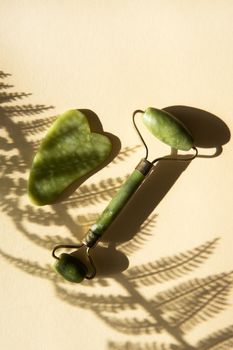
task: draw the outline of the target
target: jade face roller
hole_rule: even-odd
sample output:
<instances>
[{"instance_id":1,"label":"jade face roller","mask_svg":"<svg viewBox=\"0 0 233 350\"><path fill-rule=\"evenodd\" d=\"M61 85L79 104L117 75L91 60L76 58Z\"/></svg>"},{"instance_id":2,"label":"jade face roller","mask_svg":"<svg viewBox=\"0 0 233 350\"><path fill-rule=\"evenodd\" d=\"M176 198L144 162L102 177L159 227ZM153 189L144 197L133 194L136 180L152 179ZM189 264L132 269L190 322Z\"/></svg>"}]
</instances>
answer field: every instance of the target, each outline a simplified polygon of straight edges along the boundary
<instances>
[{"instance_id":1,"label":"jade face roller","mask_svg":"<svg viewBox=\"0 0 233 350\"><path fill-rule=\"evenodd\" d=\"M175 158L167 158L165 157L157 158L152 161L148 161L148 148L135 122L135 115L141 114L142 120L145 125L154 136L174 149L186 151L194 148L195 154L179 160L190 160L195 158L198 153L190 133L182 123L170 114L162 110L148 107L145 111L137 110L133 113L133 123L140 138L145 147L146 154L99 217L94 225L92 225L81 243L74 245L69 245L63 244L55 246L52 252L52 256L56 259L55 268L57 272L69 281L79 283L85 278L92 279L96 273L96 269L90 253L104 233L133 194L138 188L149 173L154 164L160 160L178 160ZM91 133L88 127L86 118L80 111L75 110L66 112L62 115L51 129L34 159L29 179L28 193L34 203L41 205L51 203L61 191L75 179L82 176L90 170L85 155L82 162L82 157L73 150L71 157L69 147L76 147L78 139L78 145L82 150L81 155L86 154L86 157L94 152L93 158L93 163L91 169L93 169L107 157L111 150L111 144L107 137L103 135ZM68 149L69 157L76 161L72 166L74 169L77 162L77 166L76 172L72 173L73 168L67 176L66 166L63 172L58 169L59 176L53 176L56 171L57 159L59 152L59 148L56 150L58 140L65 135L60 152L65 154L62 159L66 159L66 153ZM56 255L56 251L62 248L85 249L87 258L89 262L86 266L74 253L63 253L59 256ZM57 153L55 158L52 156L54 151L54 146ZM77 134L73 131L78 124ZM80 163L76 160L75 156L81 159ZM50 171L51 177L48 176L48 171ZM50 164L46 161L50 158ZM87 152L88 146L90 153Z\"/></svg>"}]
</instances>

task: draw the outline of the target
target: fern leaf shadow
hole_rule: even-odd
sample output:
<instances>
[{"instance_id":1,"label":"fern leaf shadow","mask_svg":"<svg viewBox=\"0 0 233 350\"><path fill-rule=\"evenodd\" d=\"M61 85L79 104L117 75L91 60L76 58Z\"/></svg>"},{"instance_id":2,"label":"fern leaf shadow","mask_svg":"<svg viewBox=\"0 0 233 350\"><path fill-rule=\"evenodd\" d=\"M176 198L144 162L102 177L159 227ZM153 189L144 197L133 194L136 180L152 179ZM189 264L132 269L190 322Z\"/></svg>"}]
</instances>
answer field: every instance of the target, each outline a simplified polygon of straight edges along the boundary
<instances>
[{"instance_id":1,"label":"fern leaf shadow","mask_svg":"<svg viewBox=\"0 0 233 350\"><path fill-rule=\"evenodd\" d=\"M233 348L233 325L231 326L216 332L210 335L198 343L198 349L203 350L208 350L212 349L217 350L225 350L229 349L229 350Z\"/></svg>"},{"instance_id":2,"label":"fern leaf shadow","mask_svg":"<svg viewBox=\"0 0 233 350\"><path fill-rule=\"evenodd\" d=\"M232 286L232 272L191 279L178 284L178 279L187 276L204 264L213 253L218 240L214 239L188 251L131 268L127 271L119 273L119 262L121 262L120 271L124 271L127 262L124 257L140 249L153 232L157 217L153 211L189 164L181 162L170 163L165 161L158 163L141 189L136 194L133 202L130 202L112 226L110 231L100 247L96 251L96 261L104 273L93 280L84 282L79 292L61 279L48 265L43 266L37 262L12 256L0 248L0 256L9 263L24 272L51 282L58 298L71 305L92 311L111 328L127 335L141 335L165 332L173 338L172 343L154 343L154 337L151 343L130 342L124 343L109 342L108 348L112 350L122 349L133 350L205 350L212 349L219 350L231 348L233 343L233 325L204 338L192 346L185 338L191 329L216 316L228 306L227 302ZM0 95L0 119L4 132L0 139L2 167L0 208L6 215L10 216L18 230L27 239L38 246L51 250L55 243L64 242L64 238L58 235L52 236L36 234L28 231L24 222L35 223L41 227L52 226L67 226L72 236L65 238L67 243L73 244L91 222L95 221L97 213L91 213L81 217L76 221L68 210L80 205L86 206L109 200L114 195L126 177L103 180L96 184L81 185L78 191L62 203L53 205L50 213L28 205L20 207L19 200L25 193L26 183L25 174L31 161L31 155L38 146L38 140L34 139L37 134L43 133L55 118L40 117L42 113L50 110L52 106L26 104L22 105L11 105L17 101L26 98L31 94L7 92L13 86L5 83L0 83L0 89L4 91ZM215 157L221 150L222 145L231 138L224 124L218 140L211 136L206 144L200 136L197 145L216 148ZM155 292L155 296L147 300L143 291L147 286L154 288L168 281L172 281L177 284L173 288ZM140 146L123 149L113 161L119 163L132 155ZM113 251L116 257L115 271L108 271L100 265L106 265L106 256L113 256ZM186 108L180 107L171 112L184 119L188 112L198 112ZM115 295L108 291L113 282L118 284L125 293ZM0 78L5 79L10 75L0 71ZM130 311L130 317L124 315L124 311ZM157 194L151 199L151 190ZM95 119L94 128L100 127ZM125 218L129 224L125 227ZM136 314L140 310L142 317ZM219 122L213 126L213 131ZM112 278L106 278L107 273ZM194 126L190 125L191 132Z\"/></svg>"},{"instance_id":3,"label":"fern leaf shadow","mask_svg":"<svg viewBox=\"0 0 233 350\"><path fill-rule=\"evenodd\" d=\"M134 267L128 270L127 273L128 280L132 282L136 286L147 286L151 284L164 282L175 279L189 273L193 270L200 266L212 253L216 246L218 239L213 240L184 253L179 254L172 257L166 257L159 260L155 262L151 262L146 264Z\"/></svg>"},{"instance_id":4,"label":"fern leaf shadow","mask_svg":"<svg viewBox=\"0 0 233 350\"><path fill-rule=\"evenodd\" d=\"M142 344L129 342L124 343L120 343L112 342L112 341L108 343L108 350L184 350L184 348L181 348L181 347L174 344L162 344L158 345L158 344L154 342L152 343L146 343Z\"/></svg>"}]
</instances>

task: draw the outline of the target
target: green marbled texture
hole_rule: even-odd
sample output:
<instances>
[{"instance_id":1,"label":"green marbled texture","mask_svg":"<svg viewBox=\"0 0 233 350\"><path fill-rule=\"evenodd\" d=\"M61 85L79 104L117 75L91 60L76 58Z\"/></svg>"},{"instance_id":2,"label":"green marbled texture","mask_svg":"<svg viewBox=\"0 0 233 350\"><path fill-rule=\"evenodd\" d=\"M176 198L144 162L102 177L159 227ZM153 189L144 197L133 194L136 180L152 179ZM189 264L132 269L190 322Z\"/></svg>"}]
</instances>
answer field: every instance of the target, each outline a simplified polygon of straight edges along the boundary
<instances>
[{"instance_id":1,"label":"green marbled texture","mask_svg":"<svg viewBox=\"0 0 233 350\"><path fill-rule=\"evenodd\" d=\"M165 143L174 148L180 150L187 151L193 147L193 140L191 135L184 125L178 120L170 114L162 110L157 109L149 107L146 110L143 115L143 121L146 126L151 132L155 136L160 140Z\"/></svg>"},{"instance_id":2,"label":"green marbled texture","mask_svg":"<svg viewBox=\"0 0 233 350\"><path fill-rule=\"evenodd\" d=\"M91 231L96 235L101 236L108 227L112 222L119 212L123 207L142 182L145 177L142 173L135 169L131 175L130 175L126 181L121 187L120 189L112 199L101 215L98 219L96 223L91 227Z\"/></svg>"},{"instance_id":3,"label":"green marbled texture","mask_svg":"<svg viewBox=\"0 0 233 350\"><path fill-rule=\"evenodd\" d=\"M91 132L87 118L81 111L75 110L69 110L57 118L46 134L37 153L34 158L30 172L28 184L28 193L30 198L34 204L41 205L49 204L53 203L66 188L72 183L93 170L101 164L109 155L112 148L111 141L104 135Z\"/></svg>"},{"instance_id":4,"label":"green marbled texture","mask_svg":"<svg viewBox=\"0 0 233 350\"><path fill-rule=\"evenodd\" d=\"M85 265L77 258L69 254L63 253L55 264L54 266L55 270L67 280L71 282L79 283L83 281L87 274L87 269Z\"/></svg>"}]
</instances>

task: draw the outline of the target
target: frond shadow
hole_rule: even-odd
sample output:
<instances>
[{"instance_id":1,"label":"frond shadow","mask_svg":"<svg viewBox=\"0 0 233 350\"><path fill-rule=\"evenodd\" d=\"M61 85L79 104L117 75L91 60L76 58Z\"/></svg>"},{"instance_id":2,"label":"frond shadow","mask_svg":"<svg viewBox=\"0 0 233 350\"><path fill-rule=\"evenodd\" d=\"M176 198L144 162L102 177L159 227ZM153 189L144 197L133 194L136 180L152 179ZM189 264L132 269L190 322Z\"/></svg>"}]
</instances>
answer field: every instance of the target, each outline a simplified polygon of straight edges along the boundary
<instances>
[{"instance_id":1,"label":"frond shadow","mask_svg":"<svg viewBox=\"0 0 233 350\"><path fill-rule=\"evenodd\" d=\"M127 176L123 177L109 178L105 180L101 180L99 183L95 183L88 185L81 185L75 194L71 195L68 199L63 202L63 205L67 208L82 206L88 206L91 204L97 204L103 201L110 200L112 197L118 190L127 177Z\"/></svg>"},{"instance_id":2,"label":"frond shadow","mask_svg":"<svg viewBox=\"0 0 233 350\"><path fill-rule=\"evenodd\" d=\"M129 342L123 343L119 343L111 341L111 342L108 343L108 350L185 350L177 345L173 344L158 344L154 342L152 343L144 343L142 344Z\"/></svg>"},{"instance_id":3,"label":"frond shadow","mask_svg":"<svg viewBox=\"0 0 233 350\"><path fill-rule=\"evenodd\" d=\"M219 239L213 239L215 240L206 243L191 250L172 257L166 257L159 260L155 262L148 263L144 265L138 266L128 269L127 274L128 280L136 286L145 286L166 281L175 279L189 273L196 268L201 264L210 256L214 249L218 240Z\"/></svg>"},{"instance_id":4,"label":"frond shadow","mask_svg":"<svg viewBox=\"0 0 233 350\"><path fill-rule=\"evenodd\" d=\"M130 147L126 147L121 150L117 156L113 161L112 163L114 164L118 164L119 162L126 161L128 157L129 157L133 154L139 149L143 146L139 145L135 145L137 146Z\"/></svg>"},{"instance_id":5,"label":"frond shadow","mask_svg":"<svg viewBox=\"0 0 233 350\"><path fill-rule=\"evenodd\" d=\"M78 306L87 309L94 310L98 315L102 312L118 313L120 309L121 310L132 310L136 308L131 302L130 296L113 295L101 295L82 293L80 292L78 293L74 291L69 291L65 288L57 284L55 285L55 289L57 296L71 305Z\"/></svg>"},{"instance_id":6,"label":"frond shadow","mask_svg":"<svg viewBox=\"0 0 233 350\"><path fill-rule=\"evenodd\" d=\"M203 350L229 350L233 348L233 324L232 326L225 328L210 335L202 340L198 343L198 349Z\"/></svg>"},{"instance_id":7,"label":"frond shadow","mask_svg":"<svg viewBox=\"0 0 233 350\"><path fill-rule=\"evenodd\" d=\"M31 275L46 279L53 282L62 281L62 279L53 271L49 265L45 266L41 266L38 262L33 262L29 260L14 257L9 254L5 253L4 251L0 250L0 255L11 264L16 267L25 272Z\"/></svg>"},{"instance_id":8,"label":"frond shadow","mask_svg":"<svg viewBox=\"0 0 233 350\"><path fill-rule=\"evenodd\" d=\"M12 74L6 73L4 71L0 71L0 78L3 79L11 75Z\"/></svg>"},{"instance_id":9,"label":"frond shadow","mask_svg":"<svg viewBox=\"0 0 233 350\"><path fill-rule=\"evenodd\" d=\"M130 268L125 272L113 274L109 278L99 275L93 280L84 282L77 293L77 289L61 279L48 264L42 265L37 262L12 256L1 249L0 256L9 263L24 272L51 282L58 298L71 305L92 311L110 327L119 332L132 336L150 334L154 337L157 333L165 332L173 338L172 344L152 342L148 343L133 342L119 343L111 341L108 345L108 350L209 350L230 350L233 344L233 326L228 327L192 344L186 340L186 335L195 327L215 317L228 306L228 298L232 288L232 272L191 279L178 283L178 279L185 277L202 266L214 252L218 239L214 239L188 251ZM34 244L42 248L51 250L55 244L62 242L73 244L90 225L95 222L97 216L96 212L74 218L68 211L73 208L86 207L107 201L115 194L127 176L106 179L94 184L83 185L68 199L61 203L51 206L51 211L47 211L42 208L35 208L29 205L20 206L20 198L26 195L26 182L25 173L30 166L31 155L38 146L40 142L31 138L45 132L55 117L41 117L41 113L49 111L52 106L26 104L12 105L16 101L26 98L30 95L26 93L8 92L12 85L0 82L0 90L6 90L0 93L0 121L5 133L0 139L1 152L0 157L2 165L0 209L11 218L19 232ZM158 217L152 211L170 189L186 166L181 167L177 165L158 192L157 197L152 204L138 192L138 204L142 197L150 208L144 211L133 230L134 234L130 239L116 243L107 239L103 241L102 245L117 245L120 251L128 255L140 250L146 240L150 239ZM32 223L44 228L48 226L66 226L70 232L70 237L42 235L27 230L27 223ZM169 281L176 283L175 287L154 293L153 297L147 299L144 294L144 288L148 287L153 288ZM168 165L157 165L157 172L143 190L149 197L152 181L163 178L168 169ZM121 151L114 161L116 164L129 158L140 146L127 147ZM115 295L107 289L117 282L123 292ZM5 79L10 75L0 71L0 78ZM130 312L130 316L125 316L124 312ZM136 313L141 311L141 317ZM229 135L225 133L225 140Z\"/></svg>"},{"instance_id":10,"label":"frond shadow","mask_svg":"<svg viewBox=\"0 0 233 350\"><path fill-rule=\"evenodd\" d=\"M225 309L228 305L227 299L231 291L233 282L233 272L205 277L202 279L195 279L181 284L165 292L159 293L152 302L152 306L157 310L160 310L161 314L165 315L166 320L174 327L186 332L190 330L196 325L213 317Z\"/></svg>"},{"instance_id":11,"label":"frond shadow","mask_svg":"<svg viewBox=\"0 0 233 350\"><path fill-rule=\"evenodd\" d=\"M4 114L9 117L22 116L33 116L42 113L47 110L49 110L54 107L52 106L47 106L40 104L36 105L29 104L25 105L21 105L9 106L4 106L3 111L4 109ZM0 111L1 113L1 109Z\"/></svg>"}]
</instances>

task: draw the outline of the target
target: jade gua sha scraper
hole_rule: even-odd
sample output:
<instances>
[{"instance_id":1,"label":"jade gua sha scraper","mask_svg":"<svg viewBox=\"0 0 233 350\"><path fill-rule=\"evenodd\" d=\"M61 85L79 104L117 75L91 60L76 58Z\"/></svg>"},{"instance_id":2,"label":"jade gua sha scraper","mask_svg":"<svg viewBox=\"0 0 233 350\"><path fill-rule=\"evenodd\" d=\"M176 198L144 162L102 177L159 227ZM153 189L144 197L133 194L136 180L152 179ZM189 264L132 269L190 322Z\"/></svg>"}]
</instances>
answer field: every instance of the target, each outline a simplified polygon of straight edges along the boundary
<instances>
[{"instance_id":1,"label":"jade gua sha scraper","mask_svg":"<svg viewBox=\"0 0 233 350\"><path fill-rule=\"evenodd\" d=\"M110 155L112 148L111 142L107 136L100 134L91 132L88 121L84 113L79 110L70 110L58 117L45 136L37 153L34 158L31 169L28 184L28 193L33 203L40 205L51 204L56 200L65 189L78 179L89 173L100 165ZM195 158L198 153L197 149L194 145L193 139L190 133L182 123L170 114L165 111L149 107L145 111L137 110L133 113L133 122L137 132L146 149L146 155L139 163L117 193L112 199L95 223L91 227L82 241L76 245L68 245L64 244L55 246L52 253L53 257L57 260L55 266L56 271L68 281L79 283L85 278L90 279L94 277L96 273L96 269L92 258L90 252L118 214L149 173L154 164L160 160L178 160L177 158L170 158L163 157L148 161L148 148L135 122L135 118L136 114L140 113L144 124L154 136L171 147L177 150L189 151L191 148L195 150L195 154L179 160L190 160ZM85 247L88 263L84 264L73 252L69 254L63 252L59 257L55 253L58 249L65 248L71 248L78 249L82 247Z\"/></svg>"}]
</instances>

